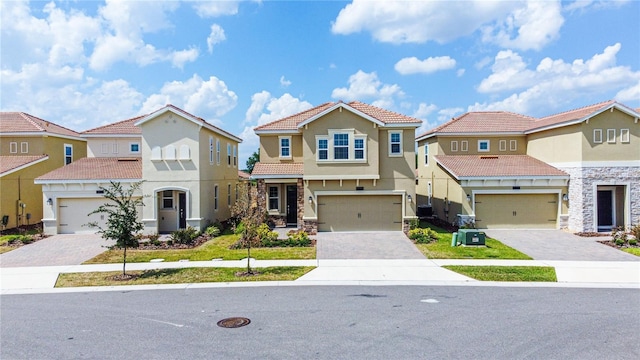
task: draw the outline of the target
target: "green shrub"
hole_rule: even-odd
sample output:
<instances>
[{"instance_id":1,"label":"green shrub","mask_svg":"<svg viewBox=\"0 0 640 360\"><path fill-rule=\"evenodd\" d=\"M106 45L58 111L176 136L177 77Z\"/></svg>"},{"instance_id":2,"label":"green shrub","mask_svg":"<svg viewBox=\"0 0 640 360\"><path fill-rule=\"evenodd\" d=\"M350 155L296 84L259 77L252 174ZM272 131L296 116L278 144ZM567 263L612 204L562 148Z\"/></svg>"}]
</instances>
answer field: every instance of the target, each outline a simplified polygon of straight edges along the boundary
<instances>
[{"instance_id":1,"label":"green shrub","mask_svg":"<svg viewBox=\"0 0 640 360\"><path fill-rule=\"evenodd\" d=\"M19 245L20 243L24 244L28 244L34 241L32 237L28 235L6 235L1 237L1 239L0 243L5 244L5 243L9 245Z\"/></svg>"},{"instance_id":2,"label":"green shrub","mask_svg":"<svg viewBox=\"0 0 640 360\"><path fill-rule=\"evenodd\" d=\"M198 232L194 227L189 226L185 229L179 229L171 233L171 239L176 243L189 245L193 243L195 239L199 236Z\"/></svg>"},{"instance_id":3,"label":"green shrub","mask_svg":"<svg viewBox=\"0 0 640 360\"><path fill-rule=\"evenodd\" d=\"M613 240L616 245L620 246L625 245L628 241L628 236L626 232L624 227L619 226L612 229L611 235Z\"/></svg>"},{"instance_id":4,"label":"green shrub","mask_svg":"<svg viewBox=\"0 0 640 360\"><path fill-rule=\"evenodd\" d=\"M638 244L638 240L636 239L629 239L628 241L629 245L636 246Z\"/></svg>"},{"instance_id":5,"label":"green shrub","mask_svg":"<svg viewBox=\"0 0 640 360\"><path fill-rule=\"evenodd\" d=\"M262 246L271 247L267 244L277 241L278 235L277 231L272 231L270 227L267 224L263 223L257 229L257 235L260 240Z\"/></svg>"},{"instance_id":6,"label":"green shrub","mask_svg":"<svg viewBox=\"0 0 640 360\"><path fill-rule=\"evenodd\" d=\"M240 235L245 231L246 225L243 223L245 222L240 222L235 226L234 233L236 235Z\"/></svg>"},{"instance_id":7,"label":"green shrub","mask_svg":"<svg viewBox=\"0 0 640 360\"><path fill-rule=\"evenodd\" d=\"M637 225L632 226L630 230L631 234L634 236L636 240L640 240L640 224L635 224Z\"/></svg>"},{"instance_id":8,"label":"green shrub","mask_svg":"<svg viewBox=\"0 0 640 360\"><path fill-rule=\"evenodd\" d=\"M204 232L206 235L213 238L213 237L217 237L220 233L220 229L216 226L215 225L211 225L206 228Z\"/></svg>"},{"instance_id":9,"label":"green shrub","mask_svg":"<svg viewBox=\"0 0 640 360\"><path fill-rule=\"evenodd\" d=\"M419 219L411 219L409 223L409 228L411 229L415 229L419 227Z\"/></svg>"},{"instance_id":10,"label":"green shrub","mask_svg":"<svg viewBox=\"0 0 640 360\"><path fill-rule=\"evenodd\" d=\"M417 228L409 231L408 236L409 238L419 244L427 244L437 240L437 232L429 228Z\"/></svg>"}]
</instances>

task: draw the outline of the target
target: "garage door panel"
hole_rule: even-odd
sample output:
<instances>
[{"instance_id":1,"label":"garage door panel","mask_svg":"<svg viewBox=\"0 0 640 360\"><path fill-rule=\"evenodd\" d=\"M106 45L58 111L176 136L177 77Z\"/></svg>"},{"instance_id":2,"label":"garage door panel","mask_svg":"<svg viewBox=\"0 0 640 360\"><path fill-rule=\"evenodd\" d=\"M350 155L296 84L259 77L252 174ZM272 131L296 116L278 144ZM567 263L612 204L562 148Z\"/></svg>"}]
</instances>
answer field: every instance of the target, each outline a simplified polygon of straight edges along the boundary
<instances>
[{"instance_id":1,"label":"garage door panel","mask_svg":"<svg viewBox=\"0 0 640 360\"><path fill-rule=\"evenodd\" d=\"M556 228L558 203L557 194L478 194L476 197L475 209L476 219L477 228Z\"/></svg>"},{"instance_id":2,"label":"garage door panel","mask_svg":"<svg viewBox=\"0 0 640 360\"><path fill-rule=\"evenodd\" d=\"M344 196L320 196L318 202L318 227L319 231L361 231L365 230L374 231L397 231L402 229L402 208L401 197L397 195L346 195Z\"/></svg>"},{"instance_id":3,"label":"garage door panel","mask_svg":"<svg viewBox=\"0 0 640 360\"><path fill-rule=\"evenodd\" d=\"M89 216L88 214L106 202L104 198L95 199L91 198L84 199L80 198L74 198L72 199L58 199L58 232L62 234L85 233L95 233L97 229L86 226L89 222L95 222L104 227L106 224L107 214L93 214Z\"/></svg>"}]
</instances>

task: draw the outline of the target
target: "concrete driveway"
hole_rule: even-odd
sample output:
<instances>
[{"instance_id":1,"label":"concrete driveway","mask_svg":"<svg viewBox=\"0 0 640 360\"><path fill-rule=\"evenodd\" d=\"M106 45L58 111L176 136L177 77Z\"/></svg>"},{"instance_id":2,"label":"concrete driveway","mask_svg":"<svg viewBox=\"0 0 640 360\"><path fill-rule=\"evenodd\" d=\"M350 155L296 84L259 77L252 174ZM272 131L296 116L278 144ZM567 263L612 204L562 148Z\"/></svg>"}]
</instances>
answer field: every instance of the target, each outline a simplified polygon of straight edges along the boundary
<instances>
[{"instance_id":1,"label":"concrete driveway","mask_svg":"<svg viewBox=\"0 0 640 360\"><path fill-rule=\"evenodd\" d=\"M315 236L317 240L317 259L321 260L324 259L425 259L425 257L406 236L403 232L387 231L389 232L320 232Z\"/></svg>"},{"instance_id":2,"label":"concrete driveway","mask_svg":"<svg viewBox=\"0 0 640 360\"><path fill-rule=\"evenodd\" d=\"M640 261L640 257L635 256L597 242L597 240L607 239L602 237L582 237L560 230L510 230L486 229L485 232L488 236L498 240L505 244L530 256L535 260L555 260L578 261Z\"/></svg>"},{"instance_id":3,"label":"concrete driveway","mask_svg":"<svg viewBox=\"0 0 640 360\"><path fill-rule=\"evenodd\" d=\"M56 266L65 265L78 265L87 260L107 250L106 246L113 245L115 242L104 240L99 234L63 234L59 235L55 235L0 255L0 267Z\"/></svg>"}]
</instances>

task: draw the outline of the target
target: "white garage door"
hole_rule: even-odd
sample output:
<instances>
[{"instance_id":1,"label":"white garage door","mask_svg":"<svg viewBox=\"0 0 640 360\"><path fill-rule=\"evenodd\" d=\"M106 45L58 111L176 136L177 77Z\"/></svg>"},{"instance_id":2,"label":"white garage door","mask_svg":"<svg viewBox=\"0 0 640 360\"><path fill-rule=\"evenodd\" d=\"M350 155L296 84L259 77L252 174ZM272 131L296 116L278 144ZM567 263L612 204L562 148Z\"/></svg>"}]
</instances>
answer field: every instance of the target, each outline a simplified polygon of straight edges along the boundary
<instances>
[{"instance_id":1,"label":"white garage door","mask_svg":"<svg viewBox=\"0 0 640 360\"><path fill-rule=\"evenodd\" d=\"M64 234L83 233L94 233L98 230L84 225L90 222L97 222L101 227L106 225L107 215L102 213L89 216L87 215L106 202L106 198L72 198L58 199L58 233Z\"/></svg>"},{"instance_id":2,"label":"white garage door","mask_svg":"<svg viewBox=\"0 0 640 360\"><path fill-rule=\"evenodd\" d=\"M478 194L475 198L475 204L476 224L478 228L532 228L546 228L555 229L557 224L558 194Z\"/></svg>"},{"instance_id":3,"label":"white garage door","mask_svg":"<svg viewBox=\"0 0 640 360\"><path fill-rule=\"evenodd\" d=\"M402 197L398 195L345 195L343 196L318 196L318 231L402 231Z\"/></svg>"}]
</instances>

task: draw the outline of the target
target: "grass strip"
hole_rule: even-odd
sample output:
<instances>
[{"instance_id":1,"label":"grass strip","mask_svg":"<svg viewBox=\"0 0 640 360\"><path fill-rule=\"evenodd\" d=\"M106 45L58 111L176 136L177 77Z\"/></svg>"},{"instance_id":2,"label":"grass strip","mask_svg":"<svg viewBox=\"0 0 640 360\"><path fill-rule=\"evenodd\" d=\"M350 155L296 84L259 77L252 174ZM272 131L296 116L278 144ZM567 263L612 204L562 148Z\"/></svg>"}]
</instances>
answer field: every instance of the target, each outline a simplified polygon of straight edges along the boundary
<instances>
[{"instance_id":1,"label":"grass strip","mask_svg":"<svg viewBox=\"0 0 640 360\"><path fill-rule=\"evenodd\" d=\"M451 265L442 267L480 281L522 282L557 282L555 268L551 267L523 266L467 266Z\"/></svg>"},{"instance_id":2,"label":"grass strip","mask_svg":"<svg viewBox=\"0 0 640 360\"><path fill-rule=\"evenodd\" d=\"M237 273L246 271L246 268L190 268L160 269L140 271L127 271L127 274L135 275L135 279L127 280L113 280L114 276L121 275L122 271L104 272L72 273L64 273L59 275L55 287L113 286L124 285L169 284L216 282L277 281L292 281L309 272L316 267L279 267L257 268L252 269L257 275L250 276L236 276Z\"/></svg>"},{"instance_id":3,"label":"grass strip","mask_svg":"<svg viewBox=\"0 0 640 360\"><path fill-rule=\"evenodd\" d=\"M640 256L640 248L623 248L622 251L638 256Z\"/></svg>"},{"instance_id":4,"label":"grass strip","mask_svg":"<svg viewBox=\"0 0 640 360\"><path fill-rule=\"evenodd\" d=\"M238 236L231 234L217 237L195 248L189 249L147 250L139 250L127 249L127 262L148 262L153 259L161 258L168 262L172 262L187 259L191 261L208 261L213 259L234 260L239 260L247 257L247 249L232 250L228 247L238 241ZM282 260L315 259L316 253L316 247L283 247L279 248L251 248L251 257L257 260ZM113 249L105 252L85 262L86 264L122 263L123 255L123 251L118 249Z\"/></svg>"},{"instance_id":5,"label":"grass strip","mask_svg":"<svg viewBox=\"0 0 640 360\"><path fill-rule=\"evenodd\" d=\"M527 255L501 243L497 240L487 237L485 241L486 246L459 246L451 247L452 234L443 229L426 222L421 222L420 227L424 228L429 227L438 233L438 240L428 244L416 244L416 246L427 258L434 259L506 259L531 260L532 258Z\"/></svg>"}]
</instances>

